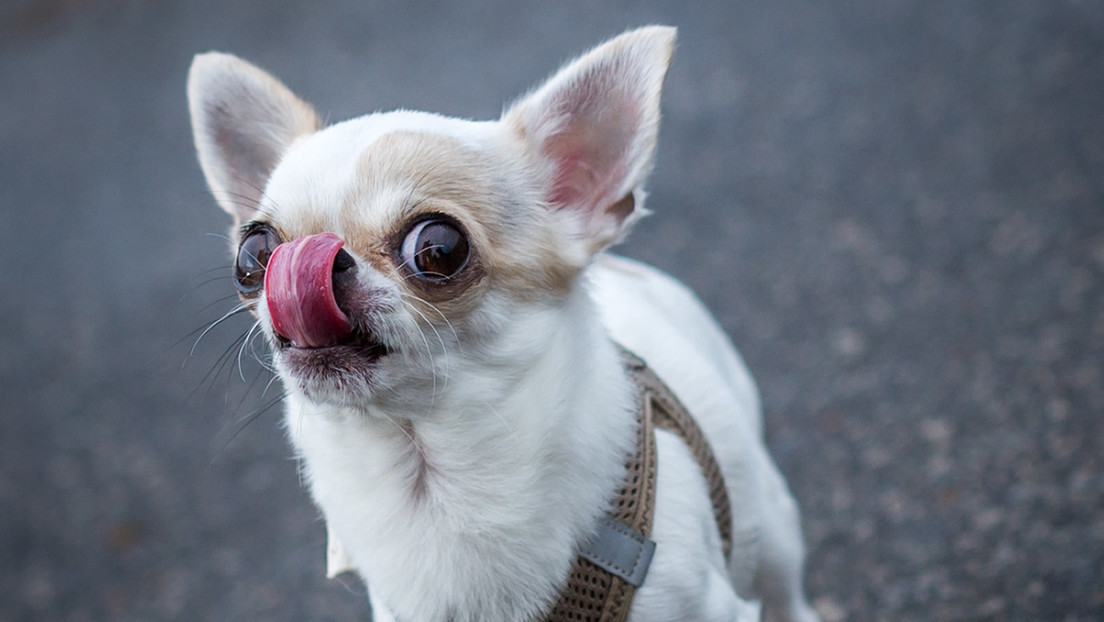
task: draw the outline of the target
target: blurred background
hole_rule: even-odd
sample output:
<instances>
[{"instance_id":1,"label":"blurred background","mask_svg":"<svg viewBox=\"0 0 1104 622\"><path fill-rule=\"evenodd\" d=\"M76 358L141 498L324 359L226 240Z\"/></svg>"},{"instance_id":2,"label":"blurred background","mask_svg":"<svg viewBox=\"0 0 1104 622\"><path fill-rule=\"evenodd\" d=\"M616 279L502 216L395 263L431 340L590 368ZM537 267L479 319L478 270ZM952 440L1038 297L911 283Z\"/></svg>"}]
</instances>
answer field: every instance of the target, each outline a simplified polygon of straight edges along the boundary
<instances>
[{"instance_id":1,"label":"blurred background","mask_svg":"<svg viewBox=\"0 0 1104 622\"><path fill-rule=\"evenodd\" d=\"M487 119L570 57L629 27L660 22L680 27L679 49L664 94L664 122L649 204L655 212L619 251L656 264L696 288L740 347L763 390L768 442L802 507L808 550L807 590L825 620L1104 620L1104 4L1094 0L909 1L905 0L649 2L434 3L417 0L234 1L6 0L0 3L0 562L0 620L367 620L367 604L357 581L324 579L324 527L300 484L266 377L235 342L250 322L236 317L197 341L199 332L232 306L226 217L210 199L193 153L184 89L191 56L211 48L237 53L276 74L332 121L398 106Z\"/></svg>"}]
</instances>

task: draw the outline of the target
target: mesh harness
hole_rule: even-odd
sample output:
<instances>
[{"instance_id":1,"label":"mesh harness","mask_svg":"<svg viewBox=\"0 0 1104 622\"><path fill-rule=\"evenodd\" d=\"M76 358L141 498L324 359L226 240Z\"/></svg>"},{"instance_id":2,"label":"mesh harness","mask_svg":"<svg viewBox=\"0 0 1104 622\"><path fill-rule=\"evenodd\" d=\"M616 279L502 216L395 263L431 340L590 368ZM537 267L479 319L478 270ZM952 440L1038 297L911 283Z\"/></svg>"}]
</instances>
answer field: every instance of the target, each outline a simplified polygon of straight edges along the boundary
<instances>
[{"instance_id":1,"label":"mesh harness","mask_svg":"<svg viewBox=\"0 0 1104 622\"><path fill-rule=\"evenodd\" d=\"M635 454L628 458L621 488L612 500L607 516L600 521L595 536L583 545L557 600L541 622L623 622L627 619L635 590L644 579L656 545L649 539L654 511L657 467L655 427L667 430L677 435L685 442L706 478L725 558L729 557L733 546L731 508L721 471L707 439L689 413L670 390L640 358L621 347L622 362L636 389L637 442Z\"/></svg>"}]
</instances>

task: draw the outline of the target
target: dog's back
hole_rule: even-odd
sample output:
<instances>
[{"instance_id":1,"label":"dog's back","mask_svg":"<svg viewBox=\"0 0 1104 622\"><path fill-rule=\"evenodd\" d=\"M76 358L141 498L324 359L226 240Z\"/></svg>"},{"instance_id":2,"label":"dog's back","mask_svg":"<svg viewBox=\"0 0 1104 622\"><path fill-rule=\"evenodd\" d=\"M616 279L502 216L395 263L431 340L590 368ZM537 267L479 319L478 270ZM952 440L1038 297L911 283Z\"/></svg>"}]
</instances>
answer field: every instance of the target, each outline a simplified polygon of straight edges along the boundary
<instances>
[{"instance_id":1,"label":"dog's back","mask_svg":"<svg viewBox=\"0 0 1104 622\"><path fill-rule=\"evenodd\" d=\"M697 297L678 281L647 265L604 254L590 270L591 290L613 339L643 358L674 392L704 430L722 469L733 509L734 545L731 558L725 569L704 476L680 439L660 430L657 505L653 535L658 542L668 539L679 541L681 545L657 548L677 554L666 560L658 554L653 573L677 575L696 564L689 558L695 550L710 566L698 569L697 591L728 578L743 596L757 595L770 602L767 611L782 612L781 619L816 620L800 594L792 591L800 582L803 553L797 510L783 479L763 446L760 400L751 375L727 337ZM672 590L654 594L643 588L638 595L639 606L652 610L691 606ZM678 585L680 578L673 576L655 584ZM707 598L697 604L708 608L713 599ZM724 586L717 586L717 599L723 598ZM732 603L715 602L718 611ZM708 620L708 609L698 613Z\"/></svg>"}]
</instances>

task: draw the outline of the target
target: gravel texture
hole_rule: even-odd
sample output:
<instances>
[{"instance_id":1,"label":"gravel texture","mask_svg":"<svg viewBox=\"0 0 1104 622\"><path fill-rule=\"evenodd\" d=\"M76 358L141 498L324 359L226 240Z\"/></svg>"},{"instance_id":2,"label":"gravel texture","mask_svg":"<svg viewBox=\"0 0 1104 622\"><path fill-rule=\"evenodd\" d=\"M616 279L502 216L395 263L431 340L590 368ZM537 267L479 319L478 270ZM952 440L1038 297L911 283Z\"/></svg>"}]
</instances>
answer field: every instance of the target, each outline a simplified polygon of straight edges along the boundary
<instances>
[{"instance_id":1,"label":"gravel texture","mask_svg":"<svg viewBox=\"0 0 1104 622\"><path fill-rule=\"evenodd\" d=\"M274 409L262 410L279 392L233 344L249 322L231 321L196 342L196 332L231 306L225 218L209 198L192 151L183 86L191 54L213 48L235 52L273 71L333 120L401 106L485 119L574 54L630 26L666 22L680 27L680 45L665 93L661 146L649 204L655 212L620 250L671 271L699 291L744 353L764 392L768 442L803 509L809 556L806 587L825 620L1101 620L1104 614L1104 2L841 0L837 2L594 2L495 3L477 0L445 6L423 1L238 1L8 0L0 6L0 389L0 620L366 620L369 614L359 583L323 579L324 529L299 482Z\"/></svg>"}]
</instances>

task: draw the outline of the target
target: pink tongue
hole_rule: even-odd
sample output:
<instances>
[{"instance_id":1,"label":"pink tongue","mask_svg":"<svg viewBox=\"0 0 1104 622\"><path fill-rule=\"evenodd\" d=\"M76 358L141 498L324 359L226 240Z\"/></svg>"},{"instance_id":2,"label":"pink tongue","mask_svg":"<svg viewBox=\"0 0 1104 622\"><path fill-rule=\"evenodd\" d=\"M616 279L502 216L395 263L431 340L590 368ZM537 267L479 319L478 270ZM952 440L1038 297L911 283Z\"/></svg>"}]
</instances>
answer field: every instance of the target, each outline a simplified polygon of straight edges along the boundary
<instances>
[{"instance_id":1,"label":"pink tongue","mask_svg":"<svg viewBox=\"0 0 1104 622\"><path fill-rule=\"evenodd\" d=\"M332 233L322 233L304 237L279 245L270 256L265 275L264 288L269 311L275 332L290 341L294 347L307 348L327 347L341 343L353 332L350 321L337 305L333 290L332 278L334 259L345 242Z\"/></svg>"}]
</instances>

